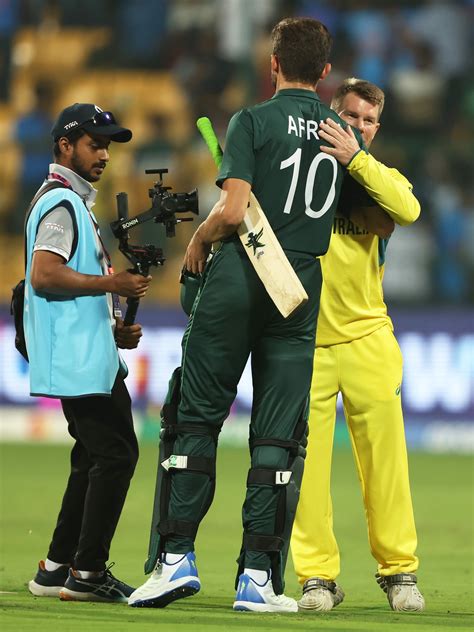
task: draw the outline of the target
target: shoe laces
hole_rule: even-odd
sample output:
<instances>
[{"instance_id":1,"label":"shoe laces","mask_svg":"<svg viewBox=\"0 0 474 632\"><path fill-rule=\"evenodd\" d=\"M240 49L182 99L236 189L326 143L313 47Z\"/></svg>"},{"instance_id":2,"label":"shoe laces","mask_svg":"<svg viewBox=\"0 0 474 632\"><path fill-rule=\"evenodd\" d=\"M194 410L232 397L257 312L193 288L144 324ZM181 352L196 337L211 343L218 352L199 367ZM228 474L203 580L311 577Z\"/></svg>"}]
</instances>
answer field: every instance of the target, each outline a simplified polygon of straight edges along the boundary
<instances>
[{"instance_id":1,"label":"shoe laces","mask_svg":"<svg viewBox=\"0 0 474 632\"><path fill-rule=\"evenodd\" d=\"M111 562L106 568L104 572L105 575L110 582L110 580L118 584L123 584L125 583L115 577L110 570L114 565L115 567L115 562Z\"/></svg>"}]
</instances>

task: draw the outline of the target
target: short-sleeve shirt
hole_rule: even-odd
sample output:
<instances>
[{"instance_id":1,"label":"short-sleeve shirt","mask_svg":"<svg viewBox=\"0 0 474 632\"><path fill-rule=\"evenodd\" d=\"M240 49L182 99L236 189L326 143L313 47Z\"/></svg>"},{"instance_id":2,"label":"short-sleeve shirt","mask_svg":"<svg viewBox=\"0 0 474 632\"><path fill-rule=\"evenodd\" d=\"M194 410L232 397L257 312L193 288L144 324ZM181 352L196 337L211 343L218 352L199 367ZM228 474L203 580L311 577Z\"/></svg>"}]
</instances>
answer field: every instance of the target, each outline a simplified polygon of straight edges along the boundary
<instances>
[{"instance_id":1,"label":"short-sleeve shirt","mask_svg":"<svg viewBox=\"0 0 474 632\"><path fill-rule=\"evenodd\" d=\"M35 251L49 251L59 255L68 262L72 255L74 244L78 237L76 227L69 210L63 206L58 206L44 216L39 224L33 249ZM91 185L76 173L61 165L54 163L50 165L50 174L57 174L68 181L71 185L73 190L83 199L92 223L95 228L95 240L102 270L104 275L110 274L106 253L104 251L102 243L99 237L99 229L92 210L97 192ZM107 292L107 298L111 327L115 329L115 319L112 295Z\"/></svg>"},{"instance_id":2,"label":"short-sleeve shirt","mask_svg":"<svg viewBox=\"0 0 474 632\"><path fill-rule=\"evenodd\" d=\"M346 126L336 113L322 103L314 91L302 89L285 89L277 92L271 99L252 107L241 110L231 119L227 134L223 160L217 181L220 186L227 178L237 178L249 182L283 249L319 256L326 252L329 244L334 215L345 170L335 159L320 150L321 145L328 145L318 135L319 123L329 117Z\"/></svg>"},{"instance_id":3,"label":"short-sleeve shirt","mask_svg":"<svg viewBox=\"0 0 474 632\"><path fill-rule=\"evenodd\" d=\"M33 250L46 250L58 254L68 261L72 255L73 244L77 238L75 223L69 210L64 206L58 206L46 214L41 221L38 227ZM86 181L76 173L63 165L52 163L50 167L50 174L58 176L67 180L74 191L82 198L87 209L91 220L95 227L97 250L100 257L103 274L110 274L105 255L98 233L98 226L92 211L94 205L97 192L90 183Z\"/></svg>"},{"instance_id":4,"label":"short-sleeve shirt","mask_svg":"<svg viewBox=\"0 0 474 632\"><path fill-rule=\"evenodd\" d=\"M45 250L52 252L61 256L68 262L71 255L75 234L72 218L69 211L64 207L57 207L52 211L40 222L34 246L34 251Z\"/></svg>"},{"instance_id":5,"label":"short-sleeve shirt","mask_svg":"<svg viewBox=\"0 0 474 632\"><path fill-rule=\"evenodd\" d=\"M40 222L33 249L34 251L43 250L49 251L58 254L67 261L71 258L74 241L77 237L73 221L70 213L67 208L59 206L45 216ZM104 275L110 274L102 244L99 239L96 226L95 237L101 265ZM90 219L94 223L96 220Z\"/></svg>"}]
</instances>

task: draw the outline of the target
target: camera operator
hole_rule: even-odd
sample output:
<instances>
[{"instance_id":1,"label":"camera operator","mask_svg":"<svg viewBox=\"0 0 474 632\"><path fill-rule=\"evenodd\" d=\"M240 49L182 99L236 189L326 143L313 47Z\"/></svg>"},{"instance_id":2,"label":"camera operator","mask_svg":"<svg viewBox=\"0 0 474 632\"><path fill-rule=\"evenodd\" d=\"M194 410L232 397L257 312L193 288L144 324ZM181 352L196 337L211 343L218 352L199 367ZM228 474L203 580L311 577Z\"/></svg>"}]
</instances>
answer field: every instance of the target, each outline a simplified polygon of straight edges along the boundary
<instances>
[{"instance_id":1,"label":"camera operator","mask_svg":"<svg viewBox=\"0 0 474 632\"><path fill-rule=\"evenodd\" d=\"M151 278L124 272L114 273L92 210L97 192L91 184L99 181L108 163L110 142L128 142L132 136L131 131L119 126L112 114L92 104L76 103L60 113L52 129L55 162L50 165L50 173L34 198L26 224L26 264L24 326L30 366L30 395L60 398L68 429L75 442L71 454L71 469L61 508L46 560L40 562L37 574L29 583L29 589L35 596L55 596L67 600L114 602L126 600L134 589L115 578L106 567L111 541L117 525L138 457L138 445L133 426L130 398L124 380L128 371L116 348L136 348L142 334L140 325L125 326L119 316L118 295L139 299L146 294Z\"/></svg>"}]
</instances>

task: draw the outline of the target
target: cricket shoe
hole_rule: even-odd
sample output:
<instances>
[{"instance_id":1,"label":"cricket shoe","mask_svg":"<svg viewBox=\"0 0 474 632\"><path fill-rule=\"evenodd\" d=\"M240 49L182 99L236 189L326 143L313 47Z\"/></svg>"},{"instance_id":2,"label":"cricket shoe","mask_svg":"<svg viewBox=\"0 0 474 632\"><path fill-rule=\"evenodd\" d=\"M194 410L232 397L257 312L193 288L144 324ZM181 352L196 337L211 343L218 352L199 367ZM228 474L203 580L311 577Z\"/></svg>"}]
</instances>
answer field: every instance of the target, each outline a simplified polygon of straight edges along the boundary
<instances>
[{"instance_id":1,"label":"cricket shoe","mask_svg":"<svg viewBox=\"0 0 474 632\"><path fill-rule=\"evenodd\" d=\"M267 580L261 585L246 573L240 574L236 598L233 607L235 611L268 612L285 613L298 611L297 601L284 595L276 595L271 581L270 572L267 572Z\"/></svg>"},{"instance_id":2,"label":"cricket shoe","mask_svg":"<svg viewBox=\"0 0 474 632\"><path fill-rule=\"evenodd\" d=\"M424 610L425 606L425 601L417 586L417 578L415 574L406 573L402 573L389 576L381 576L378 572L375 576L379 585L386 594L390 605L391 609L395 611L412 612L419 612Z\"/></svg>"},{"instance_id":3,"label":"cricket shoe","mask_svg":"<svg viewBox=\"0 0 474 632\"><path fill-rule=\"evenodd\" d=\"M175 600L193 595L199 591L201 586L195 562L196 558L193 552L181 555L177 561L171 562L170 554L165 553L148 580L131 594L128 600L128 605L134 607L163 608Z\"/></svg>"},{"instance_id":4,"label":"cricket shoe","mask_svg":"<svg viewBox=\"0 0 474 632\"><path fill-rule=\"evenodd\" d=\"M38 570L34 578L28 584L29 591L35 596L42 597L58 597L61 589L62 589L68 577L69 567L68 565L62 565L57 570L51 571L46 570L45 563L42 559L38 565Z\"/></svg>"},{"instance_id":5,"label":"cricket shoe","mask_svg":"<svg viewBox=\"0 0 474 632\"><path fill-rule=\"evenodd\" d=\"M113 564L111 564L105 571L98 575L86 579L80 576L78 572L72 569L69 571L69 575L63 587L59 593L60 599L64 601L82 601L95 602L118 603L127 603L128 598L134 590L134 588L115 578L109 570Z\"/></svg>"},{"instance_id":6,"label":"cricket shoe","mask_svg":"<svg viewBox=\"0 0 474 632\"><path fill-rule=\"evenodd\" d=\"M316 577L312 577L305 581L303 588L303 594L301 598L298 602L298 607L301 612L312 612L310 611L324 612L328 611L340 604L343 601L345 594L342 589L337 583Z\"/></svg>"}]
</instances>

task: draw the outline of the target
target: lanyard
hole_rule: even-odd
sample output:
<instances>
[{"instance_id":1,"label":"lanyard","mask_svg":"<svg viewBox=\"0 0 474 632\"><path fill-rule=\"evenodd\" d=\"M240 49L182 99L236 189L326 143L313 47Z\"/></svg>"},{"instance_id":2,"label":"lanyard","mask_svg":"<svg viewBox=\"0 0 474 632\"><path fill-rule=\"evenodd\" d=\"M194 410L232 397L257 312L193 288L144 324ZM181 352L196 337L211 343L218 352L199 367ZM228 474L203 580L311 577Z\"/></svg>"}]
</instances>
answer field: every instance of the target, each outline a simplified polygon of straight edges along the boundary
<instances>
[{"instance_id":1,"label":"lanyard","mask_svg":"<svg viewBox=\"0 0 474 632\"><path fill-rule=\"evenodd\" d=\"M92 212L89 212L89 215L93 224L103 252L107 266L108 274L113 274L114 270L112 264L111 258L105 245L101 237L100 233L100 229L98 224ZM122 312L120 304L120 299L118 294L112 293L113 306L114 310L114 314L115 318L122 318Z\"/></svg>"},{"instance_id":2,"label":"lanyard","mask_svg":"<svg viewBox=\"0 0 474 632\"><path fill-rule=\"evenodd\" d=\"M73 188L70 182L64 177L59 174L55 173L49 173L47 177L47 180L56 180L60 182L66 187L72 190L73 190Z\"/></svg>"}]
</instances>

